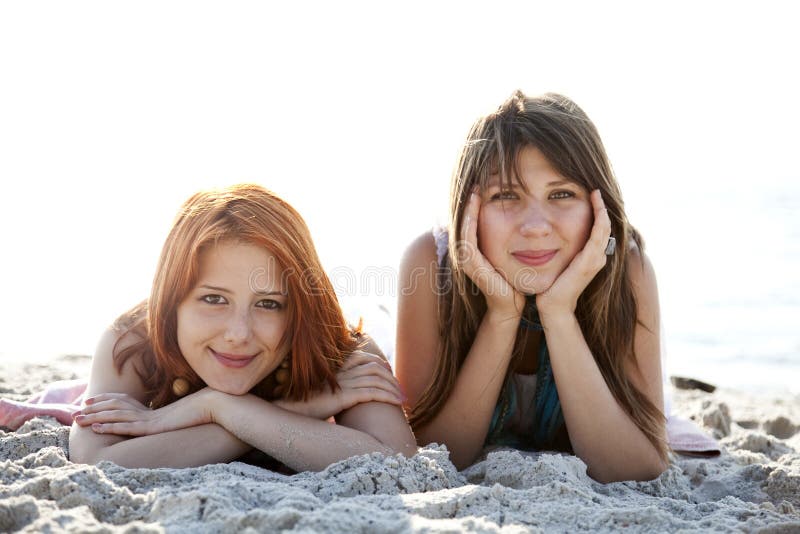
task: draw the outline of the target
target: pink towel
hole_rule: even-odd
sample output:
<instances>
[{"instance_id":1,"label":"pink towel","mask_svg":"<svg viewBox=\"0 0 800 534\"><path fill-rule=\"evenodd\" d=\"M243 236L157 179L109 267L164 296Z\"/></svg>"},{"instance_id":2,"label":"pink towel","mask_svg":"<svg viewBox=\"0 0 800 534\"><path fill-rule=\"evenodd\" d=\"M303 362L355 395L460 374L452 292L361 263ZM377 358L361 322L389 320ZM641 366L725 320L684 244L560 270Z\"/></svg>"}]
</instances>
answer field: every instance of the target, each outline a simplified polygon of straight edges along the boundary
<instances>
[{"instance_id":1,"label":"pink towel","mask_svg":"<svg viewBox=\"0 0 800 534\"><path fill-rule=\"evenodd\" d=\"M719 444L691 421L674 416L667 417L667 436L669 444L673 451L680 454L698 456L718 456L721 452Z\"/></svg>"},{"instance_id":2,"label":"pink towel","mask_svg":"<svg viewBox=\"0 0 800 534\"><path fill-rule=\"evenodd\" d=\"M28 420L38 416L50 416L55 418L64 425L72 425L72 412L80 409L87 383L85 379L58 381L51 384L43 391L33 396L26 401L16 401L4 399L0 399L0 426L5 426L15 430Z\"/></svg>"}]
</instances>

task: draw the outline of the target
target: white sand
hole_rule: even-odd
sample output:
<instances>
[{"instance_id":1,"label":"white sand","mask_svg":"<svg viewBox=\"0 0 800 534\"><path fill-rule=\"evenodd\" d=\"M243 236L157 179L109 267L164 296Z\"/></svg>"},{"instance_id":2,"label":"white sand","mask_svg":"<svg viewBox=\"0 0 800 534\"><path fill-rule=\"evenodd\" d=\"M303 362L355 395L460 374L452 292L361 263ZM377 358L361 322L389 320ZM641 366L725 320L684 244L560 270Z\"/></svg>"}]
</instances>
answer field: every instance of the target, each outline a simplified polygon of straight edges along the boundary
<instances>
[{"instance_id":1,"label":"white sand","mask_svg":"<svg viewBox=\"0 0 800 534\"><path fill-rule=\"evenodd\" d=\"M514 451L498 451L459 474L443 447L428 447L411 459L374 454L342 461L321 472L285 476L239 462L188 469L124 469L108 462L92 467L67 461L68 429L48 419L33 419L15 433L0 431L0 531L158 532L163 531L320 531L343 532L474 531L478 532L603 531L627 528L634 532L704 531L800 532L800 398L754 398L723 390L714 394L691 391L676 394L675 411L692 418L719 437L727 450L718 459L676 458L673 466L657 480L645 483L598 484L587 477L585 465L575 457L549 454L524 454ZM60 360L47 365L0 367L0 395L22 399L49 381L70 378L85 371L86 361Z\"/></svg>"}]
</instances>

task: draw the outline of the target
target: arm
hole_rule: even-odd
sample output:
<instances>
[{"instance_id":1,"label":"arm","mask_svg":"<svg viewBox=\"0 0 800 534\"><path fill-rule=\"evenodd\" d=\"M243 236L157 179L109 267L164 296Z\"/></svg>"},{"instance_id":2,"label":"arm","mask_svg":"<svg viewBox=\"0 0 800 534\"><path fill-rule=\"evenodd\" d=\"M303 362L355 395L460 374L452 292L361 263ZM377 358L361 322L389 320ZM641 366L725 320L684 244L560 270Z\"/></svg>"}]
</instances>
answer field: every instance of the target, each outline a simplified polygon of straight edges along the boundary
<instances>
[{"instance_id":1,"label":"arm","mask_svg":"<svg viewBox=\"0 0 800 534\"><path fill-rule=\"evenodd\" d=\"M472 259L464 264L465 272L487 296L487 311L478 329L475 339L457 376L455 384L441 410L424 427L416 429L419 443L439 442L448 445L453 463L460 469L472 463L483 448L493 412L507 372L524 303L524 297L514 290L495 270L478 250L476 233L479 210L479 199L475 194L470 201L461 239L462 246L468 247L467 256ZM434 291L437 266L433 237L427 234L417 239L409 248L402 261L400 272L401 293L398 304L397 350L396 354L398 379L409 396L409 405L414 407L433 378L439 347L437 297ZM490 287L496 290L489 292L482 289Z\"/></svg>"},{"instance_id":2,"label":"arm","mask_svg":"<svg viewBox=\"0 0 800 534\"><path fill-rule=\"evenodd\" d=\"M590 476L604 482L623 480L647 480L655 478L667 468L652 444L617 402L606 384L582 333L574 313L573 299L562 296L572 293L576 301L578 292L566 290L569 286L582 288L579 276L588 276L586 284L606 261L603 252L610 230L605 226L609 219L596 192L595 226L585 248L546 293L537 298L560 400L571 442L576 454L587 464ZM648 259L632 251L628 266L633 285L639 322L634 333L634 349L637 363L626 362L626 374L635 386L657 407L663 409L660 361L658 297L654 271Z\"/></svg>"},{"instance_id":3,"label":"arm","mask_svg":"<svg viewBox=\"0 0 800 534\"><path fill-rule=\"evenodd\" d=\"M321 469L333 462L358 454L378 451L390 454L400 452L409 456L416 452L413 436L399 406L401 400L394 377L381 358L358 351L350 356L337 376L341 389L321 392L305 402L289 401L268 402L252 395L232 395L205 388L157 410L149 410L126 394L101 394L87 399L88 406L77 423L100 435L135 435L131 442L170 436L204 427L221 428L245 443L260 449L296 470ZM343 426L330 424L322 420L339 412Z\"/></svg>"},{"instance_id":4,"label":"arm","mask_svg":"<svg viewBox=\"0 0 800 534\"><path fill-rule=\"evenodd\" d=\"M186 467L233 460L252 448L218 425L210 424L149 436L133 437L94 433L91 428L74 423L71 429L69 440L69 454L72 462L91 464L106 460L128 467ZM127 394L141 403L144 399L144 387L133 367L133 358L129 359L119 374L113 364L112 351L119 334L110 329L102 336L94 355L89 382L86 393L87 398L101 393L116 392ZM123 343L129 342L126 338Z\"/></svg>"},{"instance_id":5,"label":"arm","mask_svg":"<svg viewBox=\"0 0 800 534\"><path fill-rule=\"evenodd\" d=\"M122 395L96 396L96 400L119 408L90 412L91 430L99 434L128 434L142 436L129 441L168 436L208 426L217 426L229 432L243 442L261 450L297 471L323 469L332 463L355 455L378 452L390 455L400 452L409 457L416 452L413 436L399 407L379 402L367 402L346 410L337 417L343 424L338 425L310 416L287 410L251 394L234 395L206 388L157 410L131 409L129 400ZM303 403L287 403L292 409L300 411ZM335 399L336 394L324 395ZM130 406L123 410L125 402ZM181 430L172 430L180 425Z\"/></svg>"},{"instance_id":6,"label":"arm","mask_svg":"<svg viewBox=\"0 0 800 534\"><path fill-rule=\"evenodd\" d=\"M320 470L337 461L357 455L378 452L390 455L400 452L409 457L416 452L413 436L399 407L381 403L365 403L350 409L336 417L343 424L333 424L289 412L251 395L237 396L210 391L209 403L213 420L236 435L242 440L264 451L295 470Z\"/></svg>"}]
</instances>

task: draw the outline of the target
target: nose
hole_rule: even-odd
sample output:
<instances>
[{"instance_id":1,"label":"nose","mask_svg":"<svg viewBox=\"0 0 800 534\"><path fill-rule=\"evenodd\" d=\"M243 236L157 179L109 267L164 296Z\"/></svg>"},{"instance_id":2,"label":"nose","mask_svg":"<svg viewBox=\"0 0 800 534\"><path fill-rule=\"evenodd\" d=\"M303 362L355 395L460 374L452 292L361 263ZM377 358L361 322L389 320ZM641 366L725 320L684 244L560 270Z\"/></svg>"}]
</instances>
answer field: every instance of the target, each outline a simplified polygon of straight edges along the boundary
<instances>
[{"instance_id":1,"label":"nose","mask_svg":"<svg viewBox=\"0 0 800 534\"><path fill-rule=\"evenodd\" d=\"M246 312L234 311L227 322L224 337L225 341L233 345L240 345L248 342L252 333L250 322L250 315Z\"/></svg>"},{"instance_id":2,"label":"nose","mask_svg":"<svg viewBox=\"0 0 800 534\"><path fill-rule=\"evenodd\" d=\"M530 201L523 211L519 226L519 230L522 235L528 237L542 237L547 235L551 232L552 228L550 217L547 209L535 201Z\"/></svg>"}]
</instances>

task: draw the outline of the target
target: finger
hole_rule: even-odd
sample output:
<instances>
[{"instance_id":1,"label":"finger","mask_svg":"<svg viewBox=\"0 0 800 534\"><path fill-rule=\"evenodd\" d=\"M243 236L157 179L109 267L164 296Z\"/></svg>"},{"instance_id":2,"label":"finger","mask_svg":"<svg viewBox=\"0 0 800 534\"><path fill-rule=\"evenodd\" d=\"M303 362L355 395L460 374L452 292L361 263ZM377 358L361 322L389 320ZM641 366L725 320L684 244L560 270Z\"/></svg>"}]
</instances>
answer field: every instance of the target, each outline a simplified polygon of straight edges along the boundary
<instances>
[{"instance_id":1,"label":"finger","mask_svg":"<svg viewBox=\"0 0 800 534\"><path fill-rule=\"evenodd\" d=\"M123 393L113 393L107 392L91 396L84 399L84 404L88 406L96 403L102 401L114 399L129 399L138 402L138 400L134 399L131 395Z\"/></svg>"},{"instance_id":2,"label":"finger","mask_svg":"<svg viewBox=\"0 0 800 534\"><path fill-rule=\"evenodd\" d=\"M131 410L107 410L89 414L79 414L74 417L74 421L81 426L86 426L95 423L129 421L133 421L141 419L141 415L136 412Z\"/></svg>"},{"instance_id":3,"label":"finger","mask_svg":"<svg viewBox=\"0 0 800 534\"><path fill-rule=\"evenodd\" d=\"M345 371L364 364L373 362L378 364L391 372L391 366L386 360L377 355L365 351L355 350L351 354L345 361L339 371Z\"/></svg>"},{"instance_id":4,"label":"finger","mask_svg":"<svg viewBox=\"0 0 800 534\"><path fill-rule=\"evenodd\" d=\"M380 388L357 388L348 390L342 391L342 399L345 409L349 408L358 404L369 402L382 402L398 406L402 406L403 401L396 396Z\"/></svg>"},{"instance_id":5,"label":"finger","mask_svg":"<svg viewBox=\"0 0 800 534\"><path fill-rule=\"evenodd\" d=\"M396 382L387 380L381 377L374 375L366 375L349 378L340 382L340 387L345 391L360 389L379 389L391 394L401 401L406 399Z\"/></svg>"},{"instance_id":6,"label":"finger","mask_svg":"<svg viewBox=\"0 0 800 534\"><path fill-rule=\"evenodd\" d=\"M81 414L85 415L87 414L110 410L139 408L140 407L137 401L130 399L114 398L112 399L102 400L96 401L91 404L86 406L79 410L76 414Z\"/></svg>"},{"instance_id":7,"label":"finger","mask_svg":"<svg viewBox=\"0 0 800 534\"><path fill-rule=\"evenodd\" d=\"M607 210L603 201L602 196L599 190L594 190L590 196L594 212L594 223L590 235L589 242L590 248L599 249L604 254L605 248L611 233L611 225Z\"/></svg>"},{"instance_id":8,"label":"finger","mask_svg":"<svg viewBox=\"0 0 800 534\"><path fill-rule=\"evenodd\" d=\"M140 436L147 435L146 427L140 423L126 423L95 423L91 425L91 429L96 433L101 434L110 434L136 436Z\"/></svg>"},{"instance_id":9,"label":"finger","mask_svg":"<svg viewBox=\"0 0 800 534\"><path fill-rule=\"evenodd\" d=\"M337 380L345 380L363 376L375 375L393 384L399 388L399 382L392 372L376 362L368 362L337 374Z\"/></svg>"},{"instance_id":10,"label":"finger","mask_svg":"<svg viewBox=\"0 0 800 534\"><path fill-rule=\"evenodd\" d=\"M480 210L480 197L477 191L473 191L470 195L464 213L460 235L459 248L460 259L462 263L468 263L473 257L477 251L477 229L478 217Z\"/></svg>"}]
</instances>

